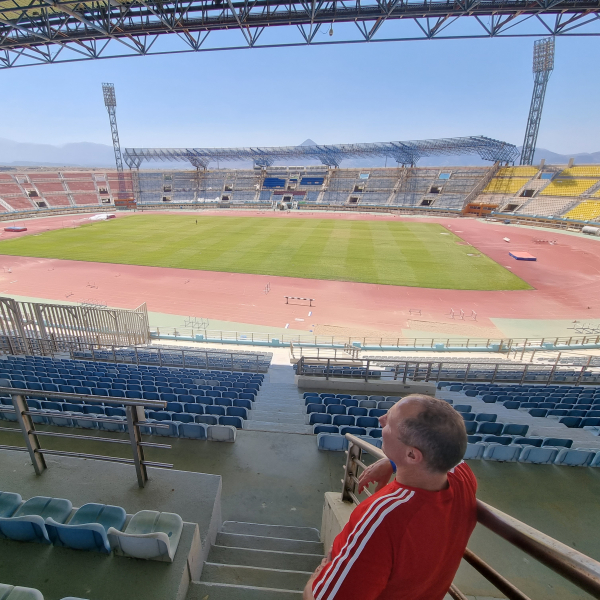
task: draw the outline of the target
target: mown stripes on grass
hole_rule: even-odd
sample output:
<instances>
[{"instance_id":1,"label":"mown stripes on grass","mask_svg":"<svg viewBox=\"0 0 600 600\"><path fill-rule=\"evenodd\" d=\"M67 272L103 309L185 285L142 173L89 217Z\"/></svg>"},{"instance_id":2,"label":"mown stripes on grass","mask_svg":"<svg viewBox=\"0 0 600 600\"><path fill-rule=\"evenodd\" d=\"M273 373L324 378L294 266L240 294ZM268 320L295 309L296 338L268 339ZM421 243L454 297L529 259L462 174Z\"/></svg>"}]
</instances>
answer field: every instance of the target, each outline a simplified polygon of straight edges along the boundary
<instances>
[{"instance_id":1,"label":"mown stripes on grass","mask_svg":"<svg viewBox=\"0 0 600 600\"><path fill-rule=\"evenodd\" d=\"M0 242L0 254L124 264L246 273L444 289L497 290L531 289L528 284L469 245L461 245L461 239L438 224L391 221L286 218L201 216L187 215L141 215L84 225L74 229L64 229Z\"/></svg>"}]
</instances>

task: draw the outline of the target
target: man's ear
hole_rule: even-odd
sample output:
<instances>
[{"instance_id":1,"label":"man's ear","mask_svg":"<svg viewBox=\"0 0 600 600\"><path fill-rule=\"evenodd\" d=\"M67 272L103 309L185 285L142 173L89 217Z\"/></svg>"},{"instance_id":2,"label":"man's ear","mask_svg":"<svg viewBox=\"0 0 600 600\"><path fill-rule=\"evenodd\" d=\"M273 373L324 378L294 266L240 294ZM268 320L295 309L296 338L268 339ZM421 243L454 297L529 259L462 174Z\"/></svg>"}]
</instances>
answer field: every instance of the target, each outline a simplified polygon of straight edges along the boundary
<instances>
[{"instance_id":1,"label":"man's ear","mask_svg":"<svg viewBox=\"0 0 600 600\"><path fill-rule=\"evenodd\" d=\"M417 448L413 447L408 447L406 452L407 462L410 464L417 465L423 463L423 455L421 451Z\"/></svg>"}]
</instances>

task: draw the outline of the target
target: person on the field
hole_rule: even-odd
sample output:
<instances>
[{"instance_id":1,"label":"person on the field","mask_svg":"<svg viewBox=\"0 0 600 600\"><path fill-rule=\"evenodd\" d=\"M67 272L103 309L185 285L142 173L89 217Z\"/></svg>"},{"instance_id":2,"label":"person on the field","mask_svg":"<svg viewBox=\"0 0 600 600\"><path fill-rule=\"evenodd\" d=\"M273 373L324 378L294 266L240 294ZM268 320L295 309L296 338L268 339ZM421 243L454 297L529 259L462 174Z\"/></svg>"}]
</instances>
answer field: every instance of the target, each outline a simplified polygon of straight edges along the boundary
<instances>
[{"instance_id":1,"label":"person on the field","mask_svg":"<svg viewBox=\"0 0 600 600\"><path fill-rule=\"evenodd\" d=\"M364 470L359 480L359 493L372 482L377 484L375 493L355 508L348 523L334 541L330 554L320 565L307 583L303 600L442 600L449 589L476 522L476 479L469 467L462 460L468 442L462 417L447 402L423 395L412 395L395 404L380 420L382 427L383 451L388 458L380 460ZM395 479L387 484L394 471Z\"/></svg>"}]
</instances>

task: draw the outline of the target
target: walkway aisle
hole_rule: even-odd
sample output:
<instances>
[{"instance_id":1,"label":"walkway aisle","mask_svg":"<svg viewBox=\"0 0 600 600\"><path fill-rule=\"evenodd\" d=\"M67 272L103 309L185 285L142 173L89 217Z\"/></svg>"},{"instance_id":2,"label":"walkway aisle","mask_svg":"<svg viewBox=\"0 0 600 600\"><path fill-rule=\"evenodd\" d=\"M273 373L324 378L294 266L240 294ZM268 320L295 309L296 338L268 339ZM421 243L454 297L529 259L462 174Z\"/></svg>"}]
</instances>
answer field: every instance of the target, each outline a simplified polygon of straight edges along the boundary
<instances>
[{"instance_id":1,"label":"walkway aisle","mask_svg":"<svg viewBox=\"0 0 600 600\"><path fill-rule=\"evenodd\" d=\"M294 371L287 358L287 364L282 364L284 360L283 352L273 357L273 361L266 376L251 410L249 414L249 418L244 424L244 429L262 431L301 434L312 434L312 427L305 424L305 417L304 402L294 382Z\"/></svg>"}]
</instances>

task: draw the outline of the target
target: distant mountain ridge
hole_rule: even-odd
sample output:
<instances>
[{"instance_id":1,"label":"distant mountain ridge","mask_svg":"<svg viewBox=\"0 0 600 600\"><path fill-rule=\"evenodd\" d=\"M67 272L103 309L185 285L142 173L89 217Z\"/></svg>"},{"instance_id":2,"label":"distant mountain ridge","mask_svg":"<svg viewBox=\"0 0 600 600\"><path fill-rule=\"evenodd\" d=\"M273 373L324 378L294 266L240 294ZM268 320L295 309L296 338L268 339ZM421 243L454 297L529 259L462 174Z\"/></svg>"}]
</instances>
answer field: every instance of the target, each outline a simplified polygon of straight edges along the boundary
<instances>
[{"instance_id":1,"label":"distant mountain ridge","mask_svg":"<svg viewBox=\"0 0 600 600\"><path fill-rule=\"evenodd\" d=\"M114 168L115 164L113 149L110 145L85 142L73 143L57 146L48 144L26 143L0 138L0 165L14 167L22 166L27 167L43 166L48 167L81 167ZM575 158L575 164L600 164L600 151L591 153L560 154L539 147L534 154L534 164L538 164L542 158L549 164L567 164L570 158ZM491 164L475 155L465 155L461 156L445 156L424 158L419 161L419 166L475 166ZM372 158L374 159L348 159L341 164L344 168L370 168L388 166L397 164L389 159ZM172 164L164 163L151 164L143 163L146 168L180 169L186 167L181 163ZM226 163L221 165L233 168L251 168L251 163ZM317 145L310 137L299 145L303 146L312 146ZM311 164L318 164L314 161L295 161L296 165Z\"/></svg>"}]
</instances>

